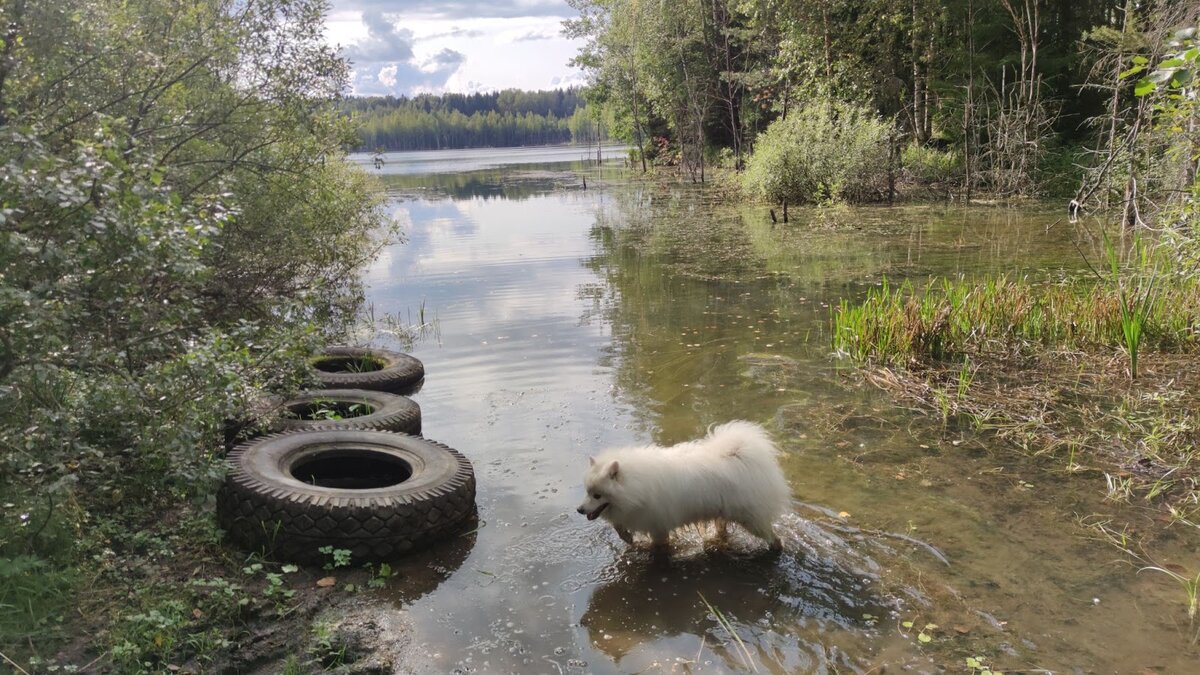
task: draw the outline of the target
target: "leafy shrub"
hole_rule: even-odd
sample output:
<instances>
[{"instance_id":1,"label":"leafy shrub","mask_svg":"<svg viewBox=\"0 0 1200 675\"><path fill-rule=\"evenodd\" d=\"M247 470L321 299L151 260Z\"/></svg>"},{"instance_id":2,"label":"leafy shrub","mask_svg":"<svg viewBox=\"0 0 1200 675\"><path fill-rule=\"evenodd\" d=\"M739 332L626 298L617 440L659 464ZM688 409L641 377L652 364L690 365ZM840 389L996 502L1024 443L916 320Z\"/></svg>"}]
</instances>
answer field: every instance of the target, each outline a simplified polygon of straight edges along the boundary
<instances>
[{"instance_id":1,"label":"leafy shrub","mask_svg":"<svg viewBox=\"0 0 1200 675\"><path fill-rule=\"evenodd\" d=\"M93 556L136 554L135 543L103 535L159 522L163 513L205 504L220 478L224 420L238 417L265 391L295 390L307 376L307 355L354 316L362 294L355 271L391 232L381 211L381 193L372 180L343 161L341 147L353 134L331 105L346 82L346 63L321 38L323 0L275 0L264 4L197 0L185 10L152 0L61 0L50 3L19 3L0 11L6 26L5 78L0 78L0 403L0 489L6 496L0 527L0 558L15 562L0 568L0 651L10 655L43 649L34 642L55 638L53 610L70 602L70 585L85 576L75 571ZM178 623L175 607L130 614L149 630ZM139 641L113 638L113 658L142 660ZM184 648L166 632L157 659Z\"/></svg>"},{"instance_id":2,"label":"leafy shrub","mask_svg":"<svg viewBox=\"0 0 1200 675\"><path fill-rule=\"evenodd\" d=\"M921 184L940 184L955 180L960 176L962 161L962 154L948 150L941 150L916 144L911 144L903 148L901 161L905 173L913 180Z\"/></svg>"},{"instance_id":3,"label":"leafy shrub","mask_svg":"<svg viewBox=\"0 0 1200 675\"><path fill-rule=\"evenodd\" d=\"M887 140L893 128L892 124L879 118L869 107L844 101L821 99L810 101L792 112L786 118L774 121L758 139L744 175L744 187L753 194L776 203L820 202L829 200L868 201L879 197L887 174L888 156Z\"/></svg>"}]
</instances>

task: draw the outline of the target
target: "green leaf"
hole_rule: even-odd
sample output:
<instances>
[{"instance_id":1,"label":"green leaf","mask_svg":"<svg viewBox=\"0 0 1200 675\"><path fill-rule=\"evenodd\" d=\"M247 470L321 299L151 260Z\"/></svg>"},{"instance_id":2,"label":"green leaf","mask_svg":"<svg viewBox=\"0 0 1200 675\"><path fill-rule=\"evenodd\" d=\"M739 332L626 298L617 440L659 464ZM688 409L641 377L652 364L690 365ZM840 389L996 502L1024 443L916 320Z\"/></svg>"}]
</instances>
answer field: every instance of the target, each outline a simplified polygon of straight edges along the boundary
<instances>
[{"instance_id":1,"label":"green leaf","mask_svg":"<svg viewBox=\"0 0 1200 675\"><path fill-rule=\"evenodd\" d=\"M284 573L294 573L298 571L298 566L291 564L286 564L281 567L281 571Z\"/></svg>"},{"instance_id":2,"label":"green leaf","mask_svg":"<svg viewBox=\"0 0 1200 675\"><path fill-rule=\"evenodd\" d=\"M1134 95L1140 97L1145 96L1151 93L1156 89L1156 85L1152 82L1145 78L1138 81L1134 89Z\"/></svg>"},{"instance_id":3,"label":"green leaf","mask_svg":"<svg viewBox=\"0 0 1200 675\"><path fill-rule=\"evenodd\" d=\"M1132 56L1132 62L1136 65L1140 65L1144 66L1148 63L1148 59L1146 57L1138 55Z\"/></svg>"},{"instance_id":4,"label":"green leaf","mask_svg":"<svg viewBox=\"0 0 1200 675\"><path fill-rule=\"evenodd\" d=\"M1176 68L1181 66L1185 63L1183 59L1176 57L1177 58L1172 58L1159 64L1158 69L1167 69Z\"/></svg>"},{"instance_id":5,"label":"green leaf","mask_svg":"<svg viewBox=\"0 0 1200 675\"><path fill-rule=\"evenodd\" d=\"M905 628L912 628L914 624L913 623L912 621L903 621L901 625Z\"/></svg>"},{"instance_id":6,"label":"green leaf","mask_svg":"<svg viewBox=\"0 0 1200 675\"><path fill-rule=\"evenodd\" d=\"M931 636L923 632L920 632L917 637L919 641L923 643L927 643L931 642L932 638Z\"/></svg>"},{"instance_id":7,"label":"green leaf","mask_svg":"<svg viewBox=\"0 0 1200 675\"><path fill-rule=\"evenodd\" d=\"M965 659L967 667L974 669L980 668L981 664L980 660L975 657L967 657Z\"/></svg>"},{"instance_id":8,"label":"green leaf","mask_svg":"<svg viewBox=\"0 0 1200 675\"><path fill-rule=\"evenodd\" d=\"M1119 79L1122 80L1126 79L1131 76L1139 73L1145 70L1145 65L1135 65L1129 69L1119 74Z\"/></svg>"}]
</instances>

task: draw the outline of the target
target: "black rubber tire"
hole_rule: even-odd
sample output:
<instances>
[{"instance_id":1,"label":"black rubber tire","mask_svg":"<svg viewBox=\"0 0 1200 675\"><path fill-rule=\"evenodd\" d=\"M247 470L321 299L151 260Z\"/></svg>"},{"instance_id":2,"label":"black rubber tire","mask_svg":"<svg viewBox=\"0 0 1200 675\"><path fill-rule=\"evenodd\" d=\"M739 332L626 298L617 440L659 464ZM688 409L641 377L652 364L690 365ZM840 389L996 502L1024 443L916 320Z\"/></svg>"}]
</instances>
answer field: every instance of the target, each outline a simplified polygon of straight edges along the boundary
<instances>
[{"instance_id":1,"label":"black rubber tire","mask_svg":"<svg viewBox=\"0 0 1200 675\"><path fill-rule=\"evenodd\" d=\"M408 354L376 348L330 347L310 359L312 365L323 388L332 389L363 389L402 394L414 393L422 384L425 372L422 362ZM363 358L377 361L381 365L380 369L360 372L322 370L322 364Z\"/></svg>"},{"instance_id":2,"label":"black rubber tire","mask_svg":"<svg viewBox=\"0 0 1200 675\"><path fill-rule=\"evenodd\" d=\"M421 410L416 402L407 397L380 391L353 389L324 389L300 392L296 397L278 404L278 409L285 411L293 408L312 404L321 401L368 405L373 411L368 414L336 420L311 420L291 418L280 418L272 424L272 431L311 430L325 429L390 431L416 435L421 433Z\"/></svg>"},{"instance_id":3,"label":"black rubber tire","mask_svg":"<svg viewBox=\"0 0 1200 675\"><path fill-rule=\"evenodd\" d=\"M329 561L329 556L318 551L323 546L351 550L352 562L391 560L455 533L475 514L475 479L471 463L460 453L444 445L418 437L387 432L321 430L273 434L242 444L226 459L229 473L217 497L217 518L231 541L242 547L284 561L318 564ZM350 489L309 485L292 476L293 468L327 454L326 461L355 456L407 463L412 476L392 486Z\"/></svg>"}]
</instances>

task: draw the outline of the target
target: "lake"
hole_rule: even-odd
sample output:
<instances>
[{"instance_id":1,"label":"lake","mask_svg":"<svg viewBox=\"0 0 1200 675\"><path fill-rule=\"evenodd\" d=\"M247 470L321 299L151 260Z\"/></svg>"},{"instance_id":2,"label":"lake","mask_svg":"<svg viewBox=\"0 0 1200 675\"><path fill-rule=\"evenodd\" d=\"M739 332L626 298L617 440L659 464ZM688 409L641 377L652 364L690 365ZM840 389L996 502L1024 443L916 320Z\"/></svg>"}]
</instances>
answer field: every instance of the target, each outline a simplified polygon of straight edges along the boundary
<instances>
[{"instance_id":1,"label":"lake","mask_svg":"<svg viewBox=\"0 0 1200 675\"><path fill-rule=\"evenodd\" d=\"M404 668L416 672L879 672L880 668L966 672L965 657L982 656L1000 670L1194 671L1196 660L1179 589L1163 576L1137 572L1080 522L1107 509L1098 482L1051 469L1053 458L1029 458L991 437L953 428L899 405L861 379L830 347L830 308L881 283L924 282L932 275L1007 273L1051 281L1080 275L1083 264L1056 209L925 206L792 209L790 224L773 224L765 206L725 204L703 186L644 181L622 165L623 149L609 148L602 167L586 161L595 148L388 153L380 170L367 155L356 159L384 180L407 241L388 247L364 274L374 313L432 325L410 349L427 367L425 386L414 397L424 412L424 435L460 450L473 461L478 481L479 528L400 562L387 590L363 595L363 601L411 644ZM718 547L697 530L678 533L669 565L621 542L611 528L576 514L587 457L608 446L689 440L714 424L737 418L761 422L773 432L796 500L793 512L776 525L786 549L777 557L744 532ZM377 344L405 347L383 334Z\"/></svg>"}]
</instances>

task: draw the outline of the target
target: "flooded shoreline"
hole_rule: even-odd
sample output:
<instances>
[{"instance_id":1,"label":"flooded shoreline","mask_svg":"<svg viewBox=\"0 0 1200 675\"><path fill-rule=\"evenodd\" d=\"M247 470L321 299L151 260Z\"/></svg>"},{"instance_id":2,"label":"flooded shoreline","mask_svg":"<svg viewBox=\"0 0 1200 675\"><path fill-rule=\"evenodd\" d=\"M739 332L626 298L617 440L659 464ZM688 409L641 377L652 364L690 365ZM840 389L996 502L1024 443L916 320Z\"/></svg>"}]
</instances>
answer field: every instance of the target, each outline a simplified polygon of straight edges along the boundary
<instances>
[{"instance_id":1,"label":"flooded shoreline","mask_svg":"<svg viewBox=\"0 0 1200 675\"><path fill-rule=\"evenodd\" d=\"M1002 272L1054 279L1078 275L1082 264L1049 210L927 206L796 210L789 226L772 225L761 209L711 203L699 188L622 181L620 169L548 160L433 180L437 191L414 193L406 179L383 176L398 197L393 207L410 240L388 250L367 273L368 299L378 311L404 316L422 306L437 319L438 338L419 341L412 352L426 363L427 381L419 395L426 436L462 450L477 466L481 526L467 547L455 541L404 567L395 588L363 600L368 612L400 617L410 626L416 672L866 672L880 665L908 666L919 672L958 668L977 655L999 670L1184 670L1197 656L1175 586L1134 569L1079 521L1111 510L1093 484L1047 466L1047 460L1014 453L997 439L939 425L856 379L832 353L828 332L829 307L883 281ZM738 417L766 423L786 452L783 465L801 507L777 526L786 543L782 556L764 556L748 535L722 550L689 533L676 536L674 561L662 569L643 550L628 550L610 529L574 515L587 456L607 446L645 442L672 443L694 437L709 425ZM405 594L403 577L427 580L428 591Z\"/></svg>"}]
</instances>

